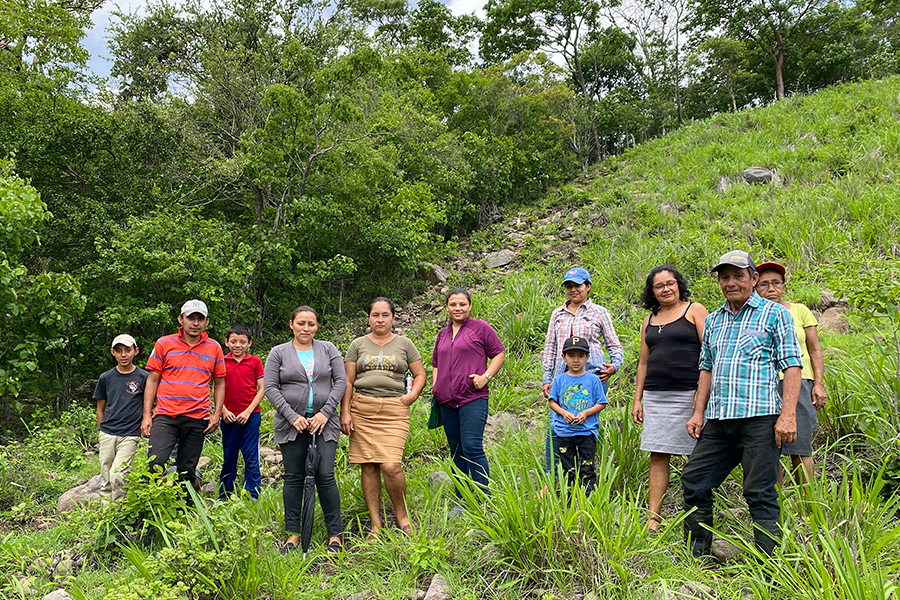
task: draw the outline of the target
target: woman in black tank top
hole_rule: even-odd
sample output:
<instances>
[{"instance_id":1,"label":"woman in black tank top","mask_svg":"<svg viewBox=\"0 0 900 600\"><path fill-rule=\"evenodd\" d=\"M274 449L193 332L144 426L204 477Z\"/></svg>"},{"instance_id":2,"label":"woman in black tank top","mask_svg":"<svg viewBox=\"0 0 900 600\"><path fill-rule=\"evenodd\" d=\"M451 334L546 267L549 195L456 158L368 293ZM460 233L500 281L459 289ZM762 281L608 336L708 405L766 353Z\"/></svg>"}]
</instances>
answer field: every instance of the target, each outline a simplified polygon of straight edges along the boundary
<instances>
[{"instance_id":1,"label":"woman in black tank top","mask_svg":"<svg viewBox=\"0 0 900 600\"><path fill-rule=\"evenodd\" d=\"M650 452L648 531L655 532L661 522L660 511L670 475L670 459L673 454L690 454L696 441L686 431L686 424L693 411L693 397L699 377L699 359L704 323L708 313L701 304L688 302L690 292L682 276L672 266L661 266L652 270L648 276L641 297L642 304L652 312L641 324L641 349L632 414L634 422L643 426L641 449Z\"/></svg>"}]
</instances>

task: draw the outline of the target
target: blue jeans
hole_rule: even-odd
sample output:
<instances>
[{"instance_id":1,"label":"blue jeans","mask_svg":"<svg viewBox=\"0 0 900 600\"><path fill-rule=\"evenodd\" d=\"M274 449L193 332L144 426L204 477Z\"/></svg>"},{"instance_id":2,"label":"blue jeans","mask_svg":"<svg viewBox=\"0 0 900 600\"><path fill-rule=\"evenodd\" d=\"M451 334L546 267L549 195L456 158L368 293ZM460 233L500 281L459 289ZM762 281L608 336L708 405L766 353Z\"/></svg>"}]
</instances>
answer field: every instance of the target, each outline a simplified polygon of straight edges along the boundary
<instances>
[{"instance_id":1,"label":"blue jeans","mask_svg":"<svg viewBox=\"0 0 900 600\"><path fill-rule=\"evenodd\" d=\"M755 524L769 533L762 536L755 530L755 541L760 548L771 555L772 539L777 536L780 511L776 486L779 469L780 449L775 445L774 428L779 414L737 419L708 419L682 474L685 510L697 509L685 521L685 534L693 537L692 544L696 554L707 554L713 534L698 524L713 525L713 490L721 485L738 463L743 466L743 494L748 504L749 512Z\"/></svg>"},{"instance_id":2,"label":"blue jeans","mask_svg":"<svg viewBox=\"0 0 900 600\"><path fill-rule=\"evenodd\" d=\"M223 453L223 461L220 477L219 497L223 499L234 492L234 484L237 473L238 452L242 455L244 460L244 487L254 499L258 498L261 487L261 477L259 461L259 436L261 417L261 413L255 412L250 415L246 424L228 423L221 421L221 426Z\"/></svg>"},{"instance_id":3,"label":"blue jeans","mask_svg":"<svg viewBox=\"0 0 900 600\"><path fill-rule=\"evenodd\" d=\"M488 484L490 475L488 462L484 451L483 442L484 430L488 413L488 399L477 399L455 409L440 405L441 416L452 459L457 469L477 483L485 493L490 494Z\"/></svg>"}]
</instances>

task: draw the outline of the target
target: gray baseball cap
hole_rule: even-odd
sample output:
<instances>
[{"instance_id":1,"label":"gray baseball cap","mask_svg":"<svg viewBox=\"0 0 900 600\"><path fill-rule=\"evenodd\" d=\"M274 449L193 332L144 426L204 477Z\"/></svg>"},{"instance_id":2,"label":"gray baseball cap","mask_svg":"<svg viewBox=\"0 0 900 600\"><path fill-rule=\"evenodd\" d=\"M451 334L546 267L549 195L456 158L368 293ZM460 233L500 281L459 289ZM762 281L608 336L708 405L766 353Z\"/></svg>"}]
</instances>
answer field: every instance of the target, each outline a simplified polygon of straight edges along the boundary
<instances>
[{"instance_id":1,"label":"gray baseball cap","mask_svg":"<svg viewBox=\"0 0 900 600\"><path fill-rule=\"evenodd\" d=\"M195 313L199 313L208 318L208 310L206 304L202 301L198 299L193 299L184 303L181 309L181 313L180 314L188 316Z\"/></svg>"},{"instance_id":2,"label":"gray baseball cap","mask_svg":"<svg viewBox=\"0 0 900 600\"><path fill-rule=\"evenodd\" d=\"M756 271L756 266L753 260L747 252L737 250L733 250L721 256L717 265L710 270L714 273L726 266L734 266L740 268L747 268L752 271Z\"/></svg>"}]
</instances>

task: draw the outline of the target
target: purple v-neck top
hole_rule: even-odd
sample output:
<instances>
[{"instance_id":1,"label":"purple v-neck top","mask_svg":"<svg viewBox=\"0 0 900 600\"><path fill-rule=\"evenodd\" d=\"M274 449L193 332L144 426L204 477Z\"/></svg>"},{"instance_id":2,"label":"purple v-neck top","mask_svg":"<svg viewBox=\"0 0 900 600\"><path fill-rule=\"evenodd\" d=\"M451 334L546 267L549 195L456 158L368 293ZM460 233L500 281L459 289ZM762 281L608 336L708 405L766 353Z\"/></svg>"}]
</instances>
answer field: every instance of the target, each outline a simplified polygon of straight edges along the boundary
<instances>
[{"instance_id":1,"label":"purple v-neck top","mask_svg":"<svg viewBox=\"0 0 900 600\"><path fill-rule=\"evenodd\" d=\"M475 374L481 375L487 370L487 358L492 359L505 350L493 328L485 321L470 318L463 322L454 339L451 325L444 328L438 334L431 363L432 367L438 368L438 375L433 384L433 392L439 404L452 408L458 408L476 399L489 398L489 384L477 390L470 375Z\"/></svg>"}]
</instances>

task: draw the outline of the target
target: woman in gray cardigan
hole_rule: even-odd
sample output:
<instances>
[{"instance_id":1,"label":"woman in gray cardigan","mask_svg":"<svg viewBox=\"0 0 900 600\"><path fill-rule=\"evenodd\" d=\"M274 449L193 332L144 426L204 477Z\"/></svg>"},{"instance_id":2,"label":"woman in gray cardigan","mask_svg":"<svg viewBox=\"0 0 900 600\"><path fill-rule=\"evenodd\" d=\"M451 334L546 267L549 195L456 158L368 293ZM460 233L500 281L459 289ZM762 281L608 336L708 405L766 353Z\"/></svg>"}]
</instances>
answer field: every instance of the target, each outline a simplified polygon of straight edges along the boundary
<instances>
[{"instance_id":1,"label":"woman in gray cardigan","mask_svg":"<svg viewBox=\"0 0 900 600\"><path fill-rule=\"evenodd\" d=\"M301 528L301 509L307 452L314 433L321 459L314 478L328 536L328 551L334 553L342 550L341 531L340 494L334 474L335 456L340 434L340 415L338 406L346 387L346 375L341 354L332 343L313 339L318 326L317 313L307 305L293 310L290 322L293 341L273 347L266 361L264 378L265 394L276 412L274 419L274 438L281 448L285 474L283 490L286 529L290 534L281 551L287 553L298 547Z\"/></svg>"}]
</instances>

